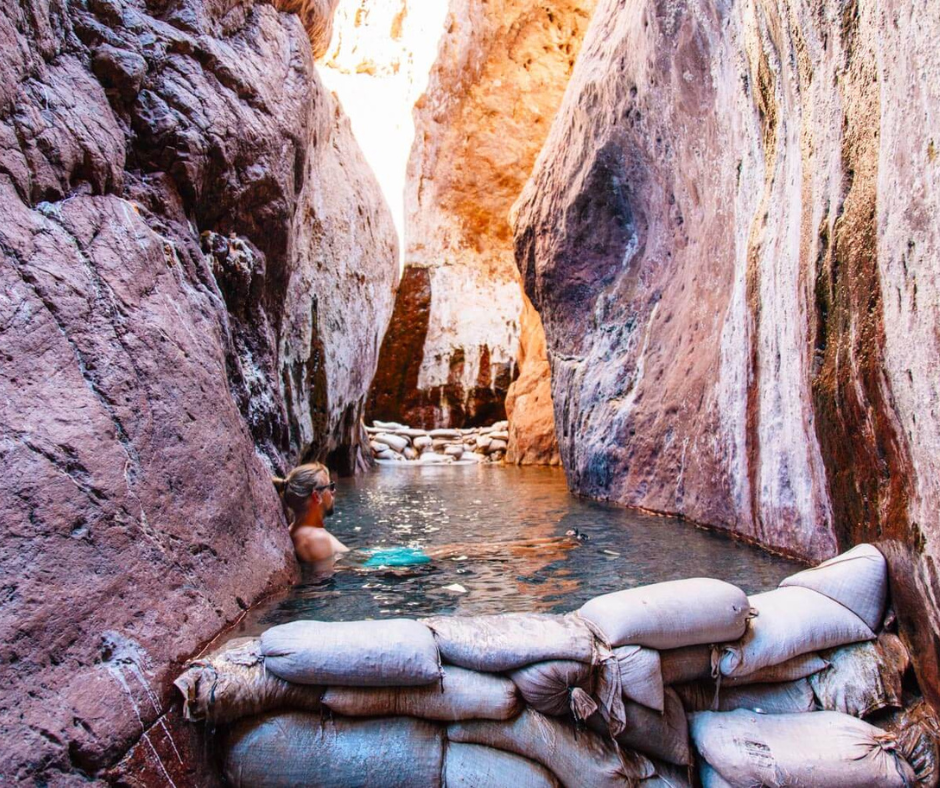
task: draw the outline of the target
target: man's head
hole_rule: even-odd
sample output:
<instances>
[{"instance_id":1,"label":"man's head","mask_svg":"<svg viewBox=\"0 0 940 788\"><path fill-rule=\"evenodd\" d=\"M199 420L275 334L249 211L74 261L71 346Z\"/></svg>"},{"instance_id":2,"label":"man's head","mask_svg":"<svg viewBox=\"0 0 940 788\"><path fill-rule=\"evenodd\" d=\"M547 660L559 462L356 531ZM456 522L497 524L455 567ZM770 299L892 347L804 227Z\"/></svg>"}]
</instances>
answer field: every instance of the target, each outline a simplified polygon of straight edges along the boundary
<instances>
[{"instance_id":1,"label":"man's head","mask_svg":"<svg viewBox=\"0 0 940 788\"><path fill-rule=\"evenodd\" d=\"M308 463L296 467L283 479L274 476L273 481L285 505L293 514L295 519L305 516L311 506L317 506L322 517L327 517L333 515L335 485L330 478L329 470L320 463Z\"/></svg>"}]
</instances>

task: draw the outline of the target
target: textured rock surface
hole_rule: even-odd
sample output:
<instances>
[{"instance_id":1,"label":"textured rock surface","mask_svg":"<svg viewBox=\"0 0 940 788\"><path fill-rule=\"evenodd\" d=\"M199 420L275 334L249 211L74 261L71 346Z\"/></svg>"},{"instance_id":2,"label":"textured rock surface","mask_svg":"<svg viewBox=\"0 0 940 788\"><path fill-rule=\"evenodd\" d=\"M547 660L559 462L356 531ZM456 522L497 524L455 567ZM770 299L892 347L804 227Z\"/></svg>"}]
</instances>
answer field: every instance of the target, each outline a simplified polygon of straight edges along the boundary
<instances>
[{"instance_id":1,"label":"textured rock surface","mask_svg":"<svg viewBox=\"0 0 940 788\"><path fill-rule=\"evenodd\" d=\"M487 423L504 417L504 398L515 371L522 300L513 259L508 212L527 178L561 98L593 5L593 0L558 0L537 4L515 0L452 0L439 50L426 93L417 103L415 113L416 137L409 164L406 195L405 266L429 269L431 301L417 384L420 391L407 399L420 403L415 413L403 408L394 419L425 427ZM388 344L380 362L383 368L411 366L415 361L406 348Z\"/></svg>"},{"instance_id":2,"label":"textured rock surface","mask_svg":"<svg viewBox=\"0 0 940 788\"><path fill-rule=\"evenodd\" d=\"M0 226L0 452L5 472L0 482L2 603L0 622L2 783L87 784L110 769L110 780L142 785L208 785L179 755L201 747L176 731L169 682L182 661L268 588L289 578L293 565L290 542L260 449L274 466L303 453L328 454L350 467L357 457L359 411L377 355L377 338L390 312L396 256L390 221L338 111L315 77L308 38L296 17L248 3L153 3L96 0L88 3L8 3L0 14L0 200L4 218Z\"/></svg>"},{"instance_id":3,"label":"textured rock surface","mask_svg":"<svg viewBox=\"0 0 940 788\"><path fill-rule=\"evenodd\" d=\"M890 555L894 596L926 690L938 697L940 503L938 393L938 309L940 164L937 160L940 58L930 43L940 32L936 5L922 0L869 3L814 2L674 3L652 0L628 4L603 0L594 17L563 104L514 218L517 256L527 288L545 323L561 449L570 484L577 491L719 525L775 548L816 559L859 541L877 541Z\"/></svg>"},{"instance_id":4,"label":"textured rock surface","mask_svg":"<svg viewBox=\"0 0 940 788\"><path fill-rule=\"evenodd\" d=\"M505 402L506 411L509 422L509 440L506 461L521 465L559 465L561 462L556 434L551 391L551 379L544 332L540 317L528 298L523 295L524 305L520 320L519 355L518 359L519 377L510 385Z\"/></svg>"}]
</instances>

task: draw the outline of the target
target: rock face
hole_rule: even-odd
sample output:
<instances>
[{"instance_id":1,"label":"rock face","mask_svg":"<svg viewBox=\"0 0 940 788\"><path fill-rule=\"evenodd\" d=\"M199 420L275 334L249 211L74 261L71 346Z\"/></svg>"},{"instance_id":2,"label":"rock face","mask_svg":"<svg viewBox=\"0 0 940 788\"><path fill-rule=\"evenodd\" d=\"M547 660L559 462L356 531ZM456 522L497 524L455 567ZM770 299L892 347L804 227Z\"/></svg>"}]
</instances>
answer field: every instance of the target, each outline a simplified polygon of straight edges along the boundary
<instances>
[{"instance_id":1,"label":"rock face","mask_svg":"<svg viewBox=\"0 0 940 788\"><path fill-rule=\"evenodd\" d=\"M415 108L416 135L408 170L406 198L406 271L426 268L431 293L427 329L420 356L414 357L412 347L386 342L379 367L400 377L418 361L417 391L410 393L395 412L368 409L371 416L425 427L484 424L503 418L506 393L514 376L522 301L513 259L508 212L528 176L568 80L594 0L558 0L537 4L515 0L451 0L444 34L426 92Z\"/></svg>"},{"instance_id":2,"label":"rock face","mask_svg":"<svg viewBox=\"0 0 940 788\"><path fill-rule=\"evenodd\" d=\"M940 105L940 57L929 42L940 33L940 21L925 2L858 3L804 2L681 5L655 0L627 4L603 0L594 17L560 112L515 214L515 243L525 287L545 321L561 452L571 486L579 492L715 524L775 548L817 560L858 541L875 541L890 555L894 596L925 688L938 702L939 583L936 562L940 549L940 420L937 413L940 255L940 166L935 122Z\"/></svg>"},{"instance_id":3,"label":"rock face","mask_svg":"<svg viewBox=\"0 0 940 788\"><path fill-rule=\"evenodd\" d=\"M262 4L187 1L169 4L97 0L87 3L13 3L0 12L0 119L1 291L0 304L0 424L3 605L0 614L0 661L5 666L0 701L0 782L60 785L95 782L105 774L123 784L208 784L180 754L201 749L175 732L169 680L182 662L261 594L289 578L294 566L289 538L266 463L279 468L299 455L329 456L350 468L359 454L359 413L391 306L396 254L391 222L337 107L317 82L308 38L297 18Z\"/></svg>"},{"instance_id":4,"label":"rock face","mask_svg":"<svg viewBox=\"0 0 940 788\"><path fill-rule=\"evenodd\" d=\"M560 465L561 461L556 435L551 390L551 378L544 331L540 317L528 298L523 295L524 307L520 322L520 345L518 361L519 376L509 387L505 403L509 427L509 438L506 461L520 465Z\"/></svg>"}]
</instances>

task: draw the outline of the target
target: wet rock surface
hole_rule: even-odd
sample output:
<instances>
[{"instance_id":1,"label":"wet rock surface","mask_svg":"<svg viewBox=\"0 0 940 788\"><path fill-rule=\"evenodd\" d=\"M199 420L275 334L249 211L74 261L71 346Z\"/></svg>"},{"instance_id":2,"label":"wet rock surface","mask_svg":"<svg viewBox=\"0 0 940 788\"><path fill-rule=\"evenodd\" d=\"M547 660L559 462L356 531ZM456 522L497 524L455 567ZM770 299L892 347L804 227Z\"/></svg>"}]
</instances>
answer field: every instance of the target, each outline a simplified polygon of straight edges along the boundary
<instances>
[{"instance_id":1,"label":"wet rock surface","mask_svg":"<svg viewBox=\"0 0 940 788\"><path fill-rule=\"evenodd\" d=\"M405 279L424 269L431 293L424 322L428 327L418 356L409 344L385 342L379 367L399 377L418 364L416 387L397 403L369 411L369 417L400 421L429 429L438 426L478 426L506 418L504 402L510 384L518 372L519 323L523 305L512 253L512 236L507 216L529 173L560 101L594 4L593 0L559 0L535 5L518 0L451 0L439 51L426 92L415 107L416 134L407 175L405 231Z\"/></svg>"},{"instance_id":2,"label":"wet rock surface","mask_svg":"<svg viewBox=\"0 0 940 788\"><path fill-rule=\"evenodd\" d=\"M0 40L6 53L0 68L0 204L3 208L0 316L0 432L3 602L0 618L0 660L7 667L0 697L1 781L64 785L103 779L126 784L211 784L197 774L199 746L176 732L169 679L179 665L265 591L289 579L295 562L270 472L302 456L328 457L347 470L363 460L359 414L377 356L378 336L390 314L397 258L391 222L339 110L317 81L307 35L297 18L265 4L97 0L89 3L16 3L0 12Z\"/></svg>"},{"instance_id":3,"label":"wet rock surface","mask_svg":"<svg viewBox=\"0 0 940 788\"><path fill-rule=\"evenodd\" d=\"M690 8L653 0L630 5L604 0L597 9L561 108L514 218L516 252L525 287L544 320L561 452L570 484L578 492L725 527L759 543L808 558L822 558L860 541L876 541L890 558L893 596L925 690L939 702L937 529L939 420L936 415L938 226L933 218L940 193L935 136L930 125L939 105L936 19L922 2L894 2L882 7L821 2Z\"/></svg>"}]
</instances>

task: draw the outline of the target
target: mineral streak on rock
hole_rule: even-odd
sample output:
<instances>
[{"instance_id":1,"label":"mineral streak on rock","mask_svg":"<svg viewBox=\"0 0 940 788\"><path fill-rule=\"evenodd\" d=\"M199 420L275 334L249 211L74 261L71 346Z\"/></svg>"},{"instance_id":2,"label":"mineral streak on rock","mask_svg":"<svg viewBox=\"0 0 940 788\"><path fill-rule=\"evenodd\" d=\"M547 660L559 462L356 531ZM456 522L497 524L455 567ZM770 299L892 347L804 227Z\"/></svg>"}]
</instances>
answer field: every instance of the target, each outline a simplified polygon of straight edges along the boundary
<instances>
[{"instance_id":1,"label":"mineral streak on rock","mask_svg":"<svg viewBox=\"0 0 940 788\"><path fill-rule=\"evenodd\" d=\"M111 768L108 779L128 784L209 785L182 765L188 746L175 732L169 680L180 663L264 592L292 575L291 546L266 462L280 467L301 454L327 455L350 467L359 451L359 413L377 357L378 339L390 313L397 257L390 219L337 107L317 80L307 36L297 18L261 3L104 1L52 3L6 3L0 15L0 204L4 213L0 229L0 456L3 460L0 639L3 686L0 690L0 782L59 785L93 782Z\"/></svg>"},{"instance_id":2,"label":"mineral streak on rock","mask_svg":"<svg viewBox=\"0 0 940 788\"><path fill-rule=\"evenodd\" d=\"M451 0L444 33L427 90L415 107L416 134L408 170L406 200L406 267L428 269L431 291L428 331L419 357L418 390L407 401L420 403L412 413L405 402L398 412L383 412L385 417L424 427L483 424L504 418L504 399L515 373L522 300L512 254L508 212L526 180L558 106L594 4L593 0L556 0L537 4L515 0ZM380 367L410 367L416 361L410 349L387 344Z\"/></svg>"},{"instance_id":3,"label":"mineral streak on rock","mask_svg":"<svg viewBox=\"0 0 940 788\"><path fill-rule=\"evenodd\" d=\"M930 3L758 2L734 4L601 1L556 120L514 215L516 253L527 291L544 319L561 453L571 487L578 492L722 526L765 545L815 560L860 541L877 541L891 557L893 593L924 687L938 703L940 623L937 557L940 552L940 419L938 415L940 236L936 119L940 101L940 58L934 45L940 26Z\"/></svg>"}]
</instances>

